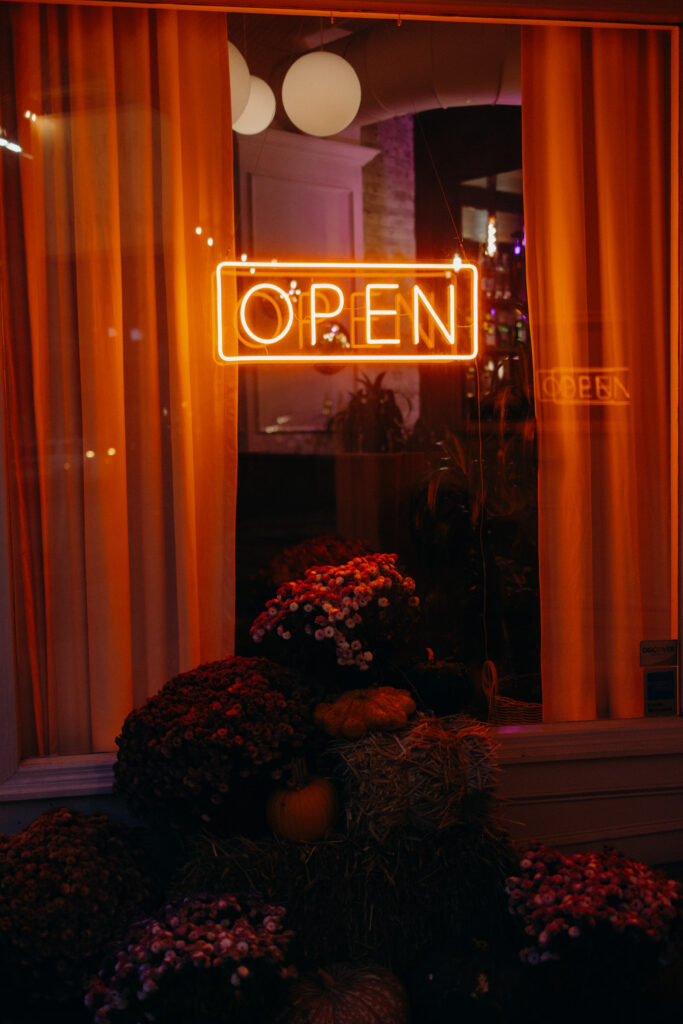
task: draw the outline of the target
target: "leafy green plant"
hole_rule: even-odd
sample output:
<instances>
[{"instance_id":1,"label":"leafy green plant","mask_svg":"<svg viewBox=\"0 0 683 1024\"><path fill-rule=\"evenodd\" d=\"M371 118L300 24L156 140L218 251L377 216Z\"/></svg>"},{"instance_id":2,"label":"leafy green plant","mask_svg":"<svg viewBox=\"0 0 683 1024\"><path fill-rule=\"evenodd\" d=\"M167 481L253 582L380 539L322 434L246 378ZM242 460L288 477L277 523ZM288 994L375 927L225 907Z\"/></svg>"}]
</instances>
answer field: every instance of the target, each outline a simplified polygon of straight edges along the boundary
<instances>
[{"instance_id":1,"label":"leafy green plant","mask_svg":"<svg viewBox=\"0 0 683 1024\"><path fill-rule=\"evenodd\" d=\"M397 393L391 388L383 387L386 371L379 374L373 379L361 373L358 378L358 387L351 394L348 404L331 419L330 428L340 437L343 450L349 452L391 452L405 449L408 434L403 414L397 400ZM410 401L404 396L400 396L407 404L410 410Z\"/></svg>"},{"instance_id":2,"label":"leafy green plant","mask_svg":"<svg viewBox=\"0 0 683 1024\"><path fill-rule=\"evenodd\" d=\"M491 418L482 422L468 421L462 432L446 431L436 446L433 462L413 495L411 524L419 571L415 572L429 629L439 637L447 653L455 649L459 657L481 663L488 649L493 657L507 660L512 671L533 671L538 658L537 476L536 429L530 380L522 373L520 382L499 388L494 396Z\"/></svg>"}]
</instances>

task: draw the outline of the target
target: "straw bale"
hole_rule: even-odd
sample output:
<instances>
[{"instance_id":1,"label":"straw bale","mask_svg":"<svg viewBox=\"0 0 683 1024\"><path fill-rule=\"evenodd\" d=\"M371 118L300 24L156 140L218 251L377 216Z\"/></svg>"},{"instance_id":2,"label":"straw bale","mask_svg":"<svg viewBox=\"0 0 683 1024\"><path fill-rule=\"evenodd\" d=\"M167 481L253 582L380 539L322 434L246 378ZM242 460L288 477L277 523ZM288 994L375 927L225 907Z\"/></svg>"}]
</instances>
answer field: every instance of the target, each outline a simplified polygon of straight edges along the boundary
<instances>
[{"instance_id":1,"label":"straw bale","mask_svg":"<svg viewBox=\"0 0 683 1024\"><path fill-rule=\"evenodd\" d=\"M489 938L502 934L509 922L503 881L516 861L507 834L492 822L484 828L472 824L444 830L437 835L399 838L389 849L341 835L309 845L277 839L217 838L207 835L195 838L191 858L185 867L182 883L195 889L237 891L256 889L268 900L287 908L287 926L296 933L289 953L300 966L315 966L339 960L369 957L400 972L408 969L427 949L474 936Z\"/></svg>"},{"instance_id":2,"label":"straw bale","mask_svg":"<svg viewBox=\"0 0 683 1024\"><path fill-rule=\"evenodd\" d=\"M424 717L404 730L391 734L374 732L361 739L337 744L334 751L341 761L341 772L345 787L345 803L349 834L368 837L382 846L400 836L432 834L471 821L483 824L491 814L498 769L495 746L487 726L464 715L446 718Z\"/></svg>"}]
</instances>

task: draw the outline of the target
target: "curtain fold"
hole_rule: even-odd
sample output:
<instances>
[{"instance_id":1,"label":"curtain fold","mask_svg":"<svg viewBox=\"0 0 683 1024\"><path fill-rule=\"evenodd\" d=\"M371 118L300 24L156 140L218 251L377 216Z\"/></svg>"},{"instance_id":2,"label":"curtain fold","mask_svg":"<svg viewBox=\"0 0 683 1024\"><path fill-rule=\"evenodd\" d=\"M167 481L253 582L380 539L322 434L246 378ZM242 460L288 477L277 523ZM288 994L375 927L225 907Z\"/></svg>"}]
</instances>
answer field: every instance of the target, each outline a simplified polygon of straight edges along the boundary
<instances>
[{"instance_id":1,"label":"curtain fold","mask_svg":"<svg viewBox=\"0 0 683 1024\"><path fill-rule=\"evenodd\" d=\"M643 715L643 683L638 642L672 636L671 574L675 569L671 508L671 428L669 311L669 282L667 38L656 31L532 27L523 29L522 88L524 188L527 237L529 307L535 372L539 447L539 530L544 718L550 721Z\"/></svg>"},{"instance_id":2,"label":"curtain fold","mask_svg":"<svg viewBox=\"0 0 683 1024\"><path fill-rule=\"evenodd\" d=\"M176 673L232 651L234 620L234 517L236 490L236 371L214 362L212 270L219 258L233 258L232 150L226 18L220 14L69 6L3 5L4 26L13 41L14 65L2 69L6 127L10 112L24 153L12 166L2 152L5 335L4 378L16 637L22 753L75 753L111 749L126 713Z\"/></svg>"}]
</instances>

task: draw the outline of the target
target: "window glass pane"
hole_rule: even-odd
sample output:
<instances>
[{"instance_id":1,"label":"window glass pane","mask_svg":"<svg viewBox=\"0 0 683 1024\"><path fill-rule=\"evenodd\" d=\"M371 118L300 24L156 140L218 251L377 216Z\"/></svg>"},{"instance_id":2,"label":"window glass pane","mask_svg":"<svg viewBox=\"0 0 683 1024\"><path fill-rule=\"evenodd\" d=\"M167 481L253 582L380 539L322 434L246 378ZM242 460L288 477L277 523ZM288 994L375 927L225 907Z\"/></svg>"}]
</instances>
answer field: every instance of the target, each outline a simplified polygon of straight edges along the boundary
<instances>
[{"instance_id":1,"label":"window glass pane","mask_svg":"<svg viewBox=\"0 0 683 1024\"><path fill-rule=\"evenodd\" d=\"M434 697L418 692L424 664L452 662L461 674L447 706L493 720L564 719L640 715L644 708L638 644L676 635L677 596L671 381L678 378L671 353L669 51L665 32L528 29L524 75L537 86L521 97L519 27L338 19L329 24L316 17L2 4L2 251L4 407L16 666L23 755L110 749L125 713L177 672L231 652L257 654L251 626L282 583L301 579L310 563L396 553L400 572L414 579L421 612L410 650L391 662L388 628L371 638L379 653L370 675L411 685L426 709ZM311 274L294 273L255 310L270 331L288 302L308 311L296 328L316 340L321 361L304 366L226 366L218 346L217 263L335 261L448 265L457 258L479 270L477 358L449 363L361 364L340 356L393 346L394 307L386 289L369 300L364 274L321 284L324 312L313 316ZM359 76L360 94L318 72L296 99L286 98L285 71L322 43L326 56L343 55ZM449 299L429 312L405 277L401 317L428 317L430 344L449 344ZM268 84L264 107L234 116L240 90L228 40L248 57L248 72ZM338 649L331 643L331 686L340 683ZM294 646L275 643L260 650L290 659ZM249 351L278 351L252 335ZM477 80L462 75L479 52ZM341 293L356 296L325 316ZM498 677L498 701L491 700L492 665ZM366 68L384 68L383 78L368 80ZM238 349L239 325L224 341Z\"/></svg>"},{"instance_id":2,"label":"window glass pane","mask_svg":"<svg viewBox=\"0 0 683 1024\"><path fill-rule=\"evenodd\" d=\"M451 261L456 254L477 264L481 273L479 357L476 363L396 368L385 366L248 367L240 370L240 467L237 529L238 569L238 651L254 652L251 625L281 584L302 578L309 565L349 559L358 553L397 553L402 571L414 578L422 604L421 628L411 653L413 662L449 660L461 666L462 677L451 698L450 711L469 710L486 718L489 709L478 676L487 656L496 663L508 699L530 715L540 715L538 564L536 529L536 464L531 361L525 290L521 197L515 196L515 209L496 206L497 180L511 193L522 176L506 169L520 163L519 96L492 130L489 116L466 127L487 142L478 156L481 179L472 179L473 153L465 150L449 112L429 111L414 116L415 100L402 95L397 81L382 111L361 104L360 127L326 139L295 133L284 118L257 139L237 139L240 199L238 248L250 258L345 259ZM256 72L267 77L284 41L289 39L294 61L300 45L301 20L282 18L278 48L258 47ZM354 48L396 45L392 26L346 23ZM265 639L263 653L296 657L306 637L293 636L287 652ZM500 243L492 257L485 256L490 211L500 225ZM472 196L481 180L482 208L462 200L466 186ZM331 686L344 684L335 677L335 654L330 641ZM248 48L261 20L246 22ZM386 679L398 680L396 666L386 664ZM511 53L519 46L519 35L507 37ZM415 40L432 27L415 25ZM463 169L451 171L456 151ZM452 230L457 222L464 245Z\"/></svg>"},{"instance_id":3,"label":"window glass pane","mask_svg":"<svg viewBox=\"0 0 683 1024\"><path fill-rule=\"evenodd\" d=\"M232 540L234 526L236 382L229 370L211 358L213 250L229 254L234 232L231 195L232 141L226 20L224 15L30 4L2 6L0 32L8 59L2 59L3 137L17 147L1 152L4 400L16 666L23 756L111 750L126 713L179 671L226 652L232 643Z\"/></svg>"}]
</instances>

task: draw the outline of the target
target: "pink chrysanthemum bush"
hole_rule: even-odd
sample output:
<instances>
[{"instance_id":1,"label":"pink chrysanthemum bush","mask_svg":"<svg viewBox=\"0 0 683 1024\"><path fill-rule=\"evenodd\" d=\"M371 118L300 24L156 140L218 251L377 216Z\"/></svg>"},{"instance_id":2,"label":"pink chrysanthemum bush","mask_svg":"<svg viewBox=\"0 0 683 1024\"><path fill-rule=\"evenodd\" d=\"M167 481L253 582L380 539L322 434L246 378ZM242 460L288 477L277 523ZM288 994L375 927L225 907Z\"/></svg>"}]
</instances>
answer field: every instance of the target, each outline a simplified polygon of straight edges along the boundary
<instances>
[{"instance_id":1,"label":"pink chrysanthemum bush","mask_svg":"<svg viewBox=\"0 0 683 1024\"><path fill-rule=\"evenodd\" d=\"M128 715L117 740L118 754L114 769L117 788L138 816L155 824L166 823L178 827L199 827L210 824L214 829L240 830L246 823L240 818L258 805L258 799L287 769L312 730L312 699L296 672L263 658L235 657L205 664L168 682L156 695Z\"/></svg>"},{"instance_id":2,"label":"pink chrysanthemum bush","mask_svg":"<svg viewBox=\"0 0 683 1024\"><path fill-rule=\"evenodd\" d=\"M342 565L319 565L307 570L302 579L283 584L251 626L251 637L257 643L264 643L274 656L305 665L324 663L373 675L387 667L408 641L419 616L419 599L415 594L415 581L398 570L396 554L378 554L353 558Z\"/></svg>"},{"instance_id":3,"label":"pink chrysanthemum bush","mask_svg":"<svg viewBox=\"0 0 683 1024\"><path fill-rule=\"evenodd\" d=\"M683 919L683 886L679 882L667 879L659 872L612 849L567 855L539 844L533 844L520 861L520 875L507 878L506 886L510 912L521 922L526 942L519 955L522 961L531 966L565 959L590 961L597 966L610 960L623 971L632 957L642 966L663 962L674 953L673 941L679 936Z\"/></svg>"},{"instance_id":4,"label":"pink chrysanthemum bush","mask_svg":"<svg viewBox=\"0 0 683 1024\"><path fill-rule=\"evenodd\" d=\"M141 1024L148 1021L163 1024L218 1024L268 1020L281 1001L284 980L295 972L285 961L292 933L284 928L284 908L267 904L253 893L246 896L201 894L171 898L156 916L134 923L123 942L108 953L97 976L92 978L85 999L95 1024Z\"/></svg>"},{"instance_id":5,"label":"pink chrysanthemum bush","mask_svg":"<svg viewBox=\"0 0 683 1024\"><path fill-rule=\"evenodd\" d=\"M148 909L150 900L149 882L140 864L131 831L115 824L103 815L89 815L61 808L45 812L17 834L0 836L0 960L2 968L4 1006L13 992L21 1003L44 1000L64 1001L77 995L112 937L125 931L130 922Z\"/></svg>"}]
</instances>

